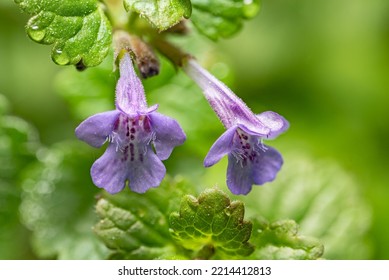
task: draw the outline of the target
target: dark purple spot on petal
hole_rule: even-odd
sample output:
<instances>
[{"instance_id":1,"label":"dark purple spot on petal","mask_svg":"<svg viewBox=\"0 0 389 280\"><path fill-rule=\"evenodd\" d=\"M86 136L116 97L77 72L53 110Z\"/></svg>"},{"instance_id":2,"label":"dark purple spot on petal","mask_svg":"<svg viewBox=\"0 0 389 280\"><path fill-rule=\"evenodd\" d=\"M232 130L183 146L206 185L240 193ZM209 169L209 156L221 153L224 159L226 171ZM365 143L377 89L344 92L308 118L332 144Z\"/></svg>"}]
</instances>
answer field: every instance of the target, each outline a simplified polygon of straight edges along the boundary
<instances>
[{"instance_id":1,"label":"dark purple spot on petal","mask_svg":"<svg viewBox=\"0 0 389 280\"><path fill-rule=\"evenodd\" d=\"M132 127L130 131L133 135L136 131L134 127Z\"/></svg>"},{"instance_id":2,"label":"dark purple spot on petal","mask_svg":"<svg viewBox=\"0 0 389 280\"><path fill-rule=\"evenodd\" d=\"M145 131L148 132L151 130L151 126L149 118L146 117L143 122L143 126Z\"/></svg>"},{"instance_id":3,"label":"dark purple spot on petal","mask_svg":"<svg viewBox=\"0 0 389 280\"><path fill-rule=\"evenodd\" d=\"M130 155L132 159L134 156L134 144L132 143L129 144L130 150Z\"/></svg>"},{"instance_id":4,"label":"dark purple spot on petal","mask_svg":"<svg viewBox=\"0 0 389 280\"><path fill-rule=\"evenodd\" d=\"M143 154L141 152L139 155L139 159L142 163L143 161Z\"/></svg>"},{"instance_id":5,"label":"dark purple spot on petal","mask_svg":"<svg viewBox=\"0 0 389 280\"><path fill-rule=\"evenodd\" d=\"M113 129L115 132L118 128L120 123L120 117L118 118L117 119L114 124Z\"/></svg>"},{"instance_id":6,"label":"dark purple spot on petal","mask_svg":"<svg viewBox=\"0 0 389 280\"><path fill-rule=\"evenodd\" d=\"M125 146L124 150L123 151L123 159L125 162L128 158L128 146Z\"/></svg>"},{"instance_id":7,"label":"dark purple spot on petal","mask_svg":"<svg viewBox=\"0 0 389 280\"><path fill-rule=\"evenodd\" d=\"M248 136L244 134L242 136L244 140L248 140Z\"/></svg>"},{"instance_id":8,"label":"dark purple spot on petal","mask_svg":"<svg viewBox=\"0 0 389 280\"><path fill-rule=\"evenodd\" d=\"M134 134L131 134L130 139L132 140L136 139L135 138Z\"/></svg>"}]
</instances>

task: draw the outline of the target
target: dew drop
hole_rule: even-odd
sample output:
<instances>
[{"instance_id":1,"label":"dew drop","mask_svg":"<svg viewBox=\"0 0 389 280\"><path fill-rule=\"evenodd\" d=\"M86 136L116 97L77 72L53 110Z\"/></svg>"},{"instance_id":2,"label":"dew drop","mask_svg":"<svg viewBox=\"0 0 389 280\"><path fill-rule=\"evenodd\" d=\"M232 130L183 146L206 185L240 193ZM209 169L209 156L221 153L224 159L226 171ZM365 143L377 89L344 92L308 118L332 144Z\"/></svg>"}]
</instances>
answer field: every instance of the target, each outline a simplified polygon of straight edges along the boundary
<instances>
[{"instance_id":1,"label":"dew drop","mask_svg":"<svg viewBox=\"0 0 389 280\"><path fill-rule=\"evenodd\" d=\"M39 27L35 25L31 27L26 31L31 39L35 41L39 42L43 39L44 39L46 33L45 30L39 30Z\"/></svg>"},{"instance_id":2,"label":"dew drop","mask_svg":"<svg viewBox=\"0 0 389 280\"><path fill-rule=\"evenodd\" d=\"M55 63L57 63L59 65L65 65L69 64L70 59L69 58L61 49L57 49L53 51L52 57Z\"/></svg>"},{"instance_id":3,"label":"dew drop","mask_svg":"<svg viewBox=\"0 0 389 280\"><path fill-rule=\"evenodd\" d=\"M251 18L255 16L258 12L260 8L260 6L259 1L255 0L244 0L243 12L244 14L247 18Z\"/></svg>"}]
</instances>

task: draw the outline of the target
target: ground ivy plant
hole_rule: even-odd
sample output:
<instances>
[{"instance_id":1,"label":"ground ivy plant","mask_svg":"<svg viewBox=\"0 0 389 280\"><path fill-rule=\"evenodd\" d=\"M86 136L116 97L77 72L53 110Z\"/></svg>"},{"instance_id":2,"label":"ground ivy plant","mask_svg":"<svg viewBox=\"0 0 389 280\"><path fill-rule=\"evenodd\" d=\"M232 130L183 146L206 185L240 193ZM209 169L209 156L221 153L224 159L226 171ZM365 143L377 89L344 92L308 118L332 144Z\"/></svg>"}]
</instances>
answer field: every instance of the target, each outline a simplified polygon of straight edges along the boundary
<instances>
[{"instance_id":1,"label":"ground ivy plant","mask_svg":"<svg viewBox=\"0 0 389 280\"><path fill-rule=\"evenodd\" d=\"M76 120L81 122L75 129L75 138L46 148L35 139L33 148L25 144L30 132L24 124L1 113L0 136L8 141L12 147L23 147L12 151L17 160L11 172L26 160L30 163L20 174L20 189L10 192L5 187L0 190L19 211L24 227L31 231L32 251L41 258L78 259L316 259L326 257L320 231L316 231L317 236L307 237L303 232L310 232L304 226L300 233L298 222L304 222L304 213L297 211L299 203L290 211L291 215L270 215L266 207L256 205L258 201L272 201L264 197L268 189L275 189L280 197L290 187L281 179L282 190L277 186L278 174L284 164L284 158L280 152L264 143L289 130L289 122L277 112L267 111L256 114L230 89L196 61L196 54L176 46L177 37L190 42L192 37L202 35L212 40L218 40L232 36L243 27L244 21L256 16L260 8L259 0L53 0L14 0L20 9L31 16L26 25L26 33L35 42L52 46L51 57L57 65L73 65L79 71L64 69L55 83L59 92L67 101ZM199 155L204 158L203 166L220 171L216 177L224 188L206 184L207 179L194 179L189 170L177 166L190 166L190 156ZM0 146L0 160L8 160L10 150ZM219 130L217 118L226 129L218 135L214 133ZM293 179L306 183L304 174L297 175ZM215 143L205 141L200 135L208 135ZM10 178L0 178L6 185L10 183ZM354 245L362 240L359 234L354 240ZM311 195L309 203L314 204L316 195ZM224 163L224 156L228 159L227 168ZM176 175L169 175L171 169Z\"/></svg>"}]
</instances>

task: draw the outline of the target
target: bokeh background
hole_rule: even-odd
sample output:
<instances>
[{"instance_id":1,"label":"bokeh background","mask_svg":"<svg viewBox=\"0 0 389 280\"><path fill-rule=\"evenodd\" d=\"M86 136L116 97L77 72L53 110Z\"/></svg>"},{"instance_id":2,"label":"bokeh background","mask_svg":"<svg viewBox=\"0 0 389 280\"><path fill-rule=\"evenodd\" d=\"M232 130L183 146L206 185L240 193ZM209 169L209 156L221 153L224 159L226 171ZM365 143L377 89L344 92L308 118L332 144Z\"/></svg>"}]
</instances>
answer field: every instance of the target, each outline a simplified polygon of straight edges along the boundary
<instances>
[{"instance_id":1,"label":"bokeh background","mask_svg":"<svg viewBox=\"0 0 389 280\"><path fill-rule=\"evenodd\" d=\"M304 177L304 172L310 172L310 176L328 176L324 179L333 183L344 181L344 177L351 181L350 196L357 194L361 212L345 217L356 224L365 223L363 233L364 253L355 258L389 259L389 144L389 2L385 0L271 0L263 0L260 14L253 20L246 22L241 32L232 38L214 42L191 35L195 40L178 39L177 44L188 47L208 69L225 82L256 112L271 110L284 115L292 125L288 132L270 143L285 155L285 173L281 187L288 188L288 182L293 180L293 171ZM23 30L29 16L22 14L12 1L1 1L0 6L0 92L3 110L8 115L24 119L31 127L32 138L42 146L51 147L65 140L74 141L74 129L79 122L91 114L112 108L113 92L116 75L112 71L110 59L96 70L89 69L81 74L71 67L59 67L50 60L50 47L32 43ZM225 160L216 168L204 170L201 165L206 152L223 129L202 97L200 92L183 73L176 74L174 68L163 60L161 76L144 81L150 104L160 103L160 111L177 117L187 133L188 141L166 163L172 174L180 174L205 187L214 184L224 187ZM26 164L14 165L21 170L8 170L9 159L3 155L7 145L3 143L0 182L0 203L1 225L0 244L1 258L14 258L31 259L40 258L30 241L36 228L23 212L25 208L17 205L27 196L15 190L29 175L19 176ZM323 219L330 207L338 211L349 197L347 192L342 194L341 200L323 209L320 214ZM292 162L301 156L309 159L307 163L289 168L288 159ZM324 161L340 170L332 173L317 163ZM335 258L354 258L350 255L334 254ZM354 233L345 231L342 235L345 240ZM4 193L12 193L13 205ZM90 149L96 159L101 152ZM252 196L262 194L257 186ZM86 170L84 180L90 182L89 175ZM305 193L295 193L303 201ZM23 157L34 157L25 153Z\"/></svg>"}]
</instances>

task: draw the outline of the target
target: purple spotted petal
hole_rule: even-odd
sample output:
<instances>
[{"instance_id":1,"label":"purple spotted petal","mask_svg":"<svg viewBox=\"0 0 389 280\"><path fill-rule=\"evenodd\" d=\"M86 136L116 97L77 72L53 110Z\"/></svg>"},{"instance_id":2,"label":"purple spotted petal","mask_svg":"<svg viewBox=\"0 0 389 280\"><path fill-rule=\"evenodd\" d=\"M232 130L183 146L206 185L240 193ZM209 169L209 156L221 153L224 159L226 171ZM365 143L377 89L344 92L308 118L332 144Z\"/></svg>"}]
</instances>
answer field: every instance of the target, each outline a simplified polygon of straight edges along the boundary
<instances>
[{"instance_id":1,"label":"purple spotted petal","mask_svg":"<svg viewBox=\"0 0 389 280\"><path fill-rule=\"evenodd\" d=\"M204 165L205 167L209 167L213 165L219 161L224 156L230 153L233 148L233 141L235 133L237 129L237 126L234 126L230 128L220 136L212 146L205 159L204 160Z\"/></svg>"},{"instance_id":2,"label":"purple spotted petal","mask_svg":"<svg viewBox=\"0 0 389 280\"><path fill-rule=\"evenodd\" d=\"M120 61L119 69L120 77L117 83L116 90L116 107L123 112L130 116L136 115L139 112L147 112L147 105L143 86L140 80L136 74L130 57L128 53L125 53L123 57Z\"/></svg>"},{"instance_id":3,"label":"purple spotted petal","mask_svg":"<svg viewBox=\"0 0 389 280\"><path fill-rule=\"evenodd\" d=\"M116 110L106 112L97 114L90 117L84 121L76 128L75 133L78 138L83 141L94 147L98 148L102 146L106 141L108 136L110 135L114 128L115 123L120 113Z\"/></svg>"},{"instance_id":4,"label":"purple spotted petal","mask_svg":"<svg viewBox=\"0 0 389 280\"><path fill-rule=\"evenodd\" d=\"M227 173L227 184L232 193L237 194L246 194L250 192L253 184L260 185L274 180L283 163L282 157L278 151L270 147L265 146L266 151L262 151L254 161L249 160L244 163L236 158L234 155L230 154L229 157Z\"/></svg>"},{"instance_id":5,"label":"purple spotted petal","mask_svg":"<svg viewBox=\"0 0 389 280\"><path fill-rule=\"evenodd\" d=\"M104 188L108 193L114 194L120 192L125 186L127 176L128 168L126 162L120 161L120 154L116 150L116 146L111 144L100 158L95 161L91 168L91 175L93 182L96 186L100 188Z\"/></svg>"},{"instance_id":6,"label":"purple spotted petal","mask_svg":"<svg viewBox=\"0 0 389 280\"><path fill-rule=\"evenodd\" d=\"M123 160L123 152L117 149L116 145L111 144L100 158L92 165L91 172L92 179L94 184L112 194L120 192L125 186L127 179L129 182L129 186L134 192L141 193L146 192L149 188L156 187L160 184L166 173L166 169L161 161L153 152L150 146L148 148L142 158L142 160L136 159L135 161Z\"/></svg>"},{"instance_id":7,"label":"purple spotted petal","mask_svg":"<svg viewBox=\"0 0 389 280\"><path fill-rule=\"evenodd\" d=\"M157 155L161 160L165 160L169 157L172 152L173 148L184 143L186 136L179 124L173 119L156 112L149 115L151 122L152 127L155 134L154 145Z\"/></svg>"},{"instance_id":8,"label":"purple spotted petal","mask_svg":"<svg viewBox=\"0 0 389 280\"><path fill-rule=\"evenodd\" d=\"M155 155L150 146L146 153L142 162L137 161L133 164L129 165L128 175L129 183L129 187L135 192L140 193L144 193L150 188L159 186L166 173L166 169L160 159Z\"/></svg>"},{"instance_id":9,"label":"purple spotted petal","mask_svg":"<svg viewBox=\"0 0 389 280\"><path fill-rule=\"evenodd\" d=\"M267 136L268 139L273 139L277 137L280 134L285 131L289 128L289 124L287 120L285 118L278 114L274 112L270 111L267 111L257 115L257 117L264 125L270 129L270 133Z\"/></svg>"}]
</instances>

